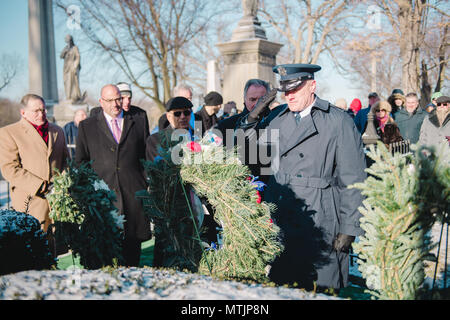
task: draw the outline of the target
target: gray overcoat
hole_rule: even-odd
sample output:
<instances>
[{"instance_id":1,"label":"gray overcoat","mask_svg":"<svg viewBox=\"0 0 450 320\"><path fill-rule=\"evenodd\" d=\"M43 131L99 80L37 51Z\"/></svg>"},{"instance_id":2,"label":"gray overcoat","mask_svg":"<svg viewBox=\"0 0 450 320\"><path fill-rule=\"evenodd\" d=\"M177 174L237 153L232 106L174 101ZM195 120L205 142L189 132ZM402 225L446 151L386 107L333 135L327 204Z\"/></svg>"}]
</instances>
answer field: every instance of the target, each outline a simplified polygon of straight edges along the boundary
<instances>
[{"instance_id":1,"label":"gray overcoat","mask_svg":"<svg viewBox=\"0 0 450 320\"><path fill-rule=\"evenodd\" d=\"M273 172L268 181L264 196L265 201L275 203L278 208L272 218L280 227L285 248L281 256L274 261L269 275L272 280L278 283L291 283L296 282L303 288L310 289L314 280L321 287L341 288L347 286L348 272L348 253L338 253L332 249L332 242L338 233L356 236L363 234L359 224L360 215L358 208L362 203L362 195L358 189L347 189L348 185L364 181L366 177L364 170L366 166L361 137L351 117L344 111L317 97L309 116L304 116L297 125L293 114L286 105L260 122L254 129L277 129L279 136L278 152L274 152L275 144L259 135L258 145L269 145L272 149L272 168ZM278 168L273 164L279 161Z\"/></svg>"}]
</instances>

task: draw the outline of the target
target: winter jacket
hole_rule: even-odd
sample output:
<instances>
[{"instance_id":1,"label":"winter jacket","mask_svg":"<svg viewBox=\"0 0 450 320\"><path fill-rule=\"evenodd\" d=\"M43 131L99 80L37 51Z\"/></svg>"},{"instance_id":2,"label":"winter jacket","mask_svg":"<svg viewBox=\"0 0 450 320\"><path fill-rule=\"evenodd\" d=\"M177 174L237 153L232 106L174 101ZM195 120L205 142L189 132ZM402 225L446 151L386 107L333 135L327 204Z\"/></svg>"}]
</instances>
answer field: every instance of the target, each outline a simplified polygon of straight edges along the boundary
<instances>
[{"instance_id":1,"label":"winter jacket","mask_svg":"<svg viewBox=\"0 0 450 320\"><path fill-rule=\"evenodd\" d=\"M418 142L420 133L420 129L424 120L424 119L427 114L422 108L419 107L411 114L404 108L399 109L398 111L393 114L394 119L399 129L403 139L408 140L413 144Z\"/></svg>"},{"instance_id":2,"label":"winter jacket","mask_svg":"<svg viewBox=\"0 0 450 320\"><path fill-rule=\"evenodd\" d=\"M443 122L442 126L439 125L439 122L436 114L436 110L433 110L424 120L420 130L420 135L419 142L420 144L429 145L429 146L433 145L437 147L442 141L447 141L446 136L450 136L450 113L448 114Z\"/></svg>"}]
</instances>

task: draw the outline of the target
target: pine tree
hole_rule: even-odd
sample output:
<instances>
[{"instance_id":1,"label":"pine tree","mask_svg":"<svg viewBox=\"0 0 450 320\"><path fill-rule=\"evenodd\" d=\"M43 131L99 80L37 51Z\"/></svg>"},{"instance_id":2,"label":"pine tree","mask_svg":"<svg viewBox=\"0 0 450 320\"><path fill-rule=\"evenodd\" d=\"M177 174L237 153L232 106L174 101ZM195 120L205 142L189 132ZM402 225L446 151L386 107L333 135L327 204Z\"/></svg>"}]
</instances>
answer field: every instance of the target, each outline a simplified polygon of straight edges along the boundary
<instances>
[{"instance_id":1,"label":"pine tree","mask_svg":"<svg viewBox=\"0 0 450 320\"><path fill-rule=\"evenodd\" d=\"M392 155L380 141L376 149L372 146L368 156L374 160L374 164L366 170L370 175L364 183L360 183L350 186L362 190L362 194L366 197L360 210L363 216L361 220L361 226L365 233L353 246L355 251L361 259L359 268L373 296L382 299L416 299L419 295L421 287L424 281L424 260L428 258L433 245L430 240L430 229L436 219L442 220L445 212L449 212L449 193L450 177L448 153L442 153L438 156L433 148L421 147L412 155L406 156L399 154Z\"/></svg>"}]
</instances>

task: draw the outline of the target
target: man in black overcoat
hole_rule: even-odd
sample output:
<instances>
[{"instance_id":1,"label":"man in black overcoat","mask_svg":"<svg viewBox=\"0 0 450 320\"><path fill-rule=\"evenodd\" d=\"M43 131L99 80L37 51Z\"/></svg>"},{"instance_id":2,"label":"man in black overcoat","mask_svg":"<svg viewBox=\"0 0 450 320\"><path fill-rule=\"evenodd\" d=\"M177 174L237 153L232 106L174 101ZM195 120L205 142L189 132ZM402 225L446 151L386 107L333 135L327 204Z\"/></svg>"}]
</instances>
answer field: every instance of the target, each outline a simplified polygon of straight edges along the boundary
<instances>
[{"instance_id":1,"label":"man in black overcoat","mask_svg":"<svg viewBox=\"0 0 450 320\"><path fill-rule=\"evenodd\" d=\"M75 158L77 163L92 161L92 167L99 177L104 180L111 190L115 191L117 198L116 206L125 217L123 255L127 266L138 266L141 252L141 242L151 239L150 224L144 214L141 202L135 198L135 192L146 189L146 182L141 159L145 159L145 152L146 140L149 135L148 128L144 118L138 115L122 111L122 98L117 86L110 84L102 87L100 102L102 111L80 123L77 141Z\"/></svg>"},{"instance_id":2,"label":"man in black overcoat","mask_svg":"<svg viewBox=\"0 0 450 320\"><path fill-rule=\"evenodd\" d=\"M122 108L124 112L127 112L133 115L136 115L144 118L147 128L145 128L149 131L148 117L145 110L137 106L131 104L132 98L132 93L131 86L124 82L120 82L115 85L119 88L122 99ZM103 111L102 107L96 107L90 110L90 117L95 116L99 112Z\"/></svg>"},{"instance_id":3,"label":"man in black overcoat","mask_svg":"<svg viewBox=\"0 0 450 320\"><path fill-rule=\"evenodd\" d=\"M314 283L319 288L333 288L337 289L347 286L349 269L349 250L355 237L362 234L359 220L361 216L358 209L362 204L362 196L360 190L347 187L365 180L365 159L361 137L351 117L343 110L320 98L315 94L316 88L314 73L320 70L321 66L306 64L293 64L274 67L274 72L280 74L280 86L278 90L284 92L287 103L277 108L277 112L266 113L270 104L276 95L276 88L260 99L254 109L238 124L241 129L267 129L268 135L258 134L258 145L273 148L271 172L264 195L264 200L276 204L277 209L273 216L274 222L280 227L282 240L285 248L281 255L273 262L269 276L275 283L298 283L302 288L313 289Z\"/></svg>"}]
</instances>

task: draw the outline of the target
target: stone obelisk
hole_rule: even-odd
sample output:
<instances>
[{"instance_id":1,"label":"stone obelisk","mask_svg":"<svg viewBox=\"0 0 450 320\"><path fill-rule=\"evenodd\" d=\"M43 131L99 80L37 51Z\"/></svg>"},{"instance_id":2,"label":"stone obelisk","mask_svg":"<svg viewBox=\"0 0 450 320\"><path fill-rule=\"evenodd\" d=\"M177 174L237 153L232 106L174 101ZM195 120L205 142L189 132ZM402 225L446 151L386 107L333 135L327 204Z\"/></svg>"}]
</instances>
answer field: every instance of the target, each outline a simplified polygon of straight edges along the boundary
<instances>
[{"instance_id":1,"label":"stone obelisk","mask_svg":"<svg viewBox=\"0 0 450 320\"><path fill-rule=\"evenodd\" d=\"M241 111L243 107L243 92L245 84L249 79L257 78L271 83L275 86L276 79L271 67L276 66L276 56L283 44L272 42L267 40L266 34L257 17L258 0L242 0L243 16L240 20L237 27L233 32L230 42L216 44L224 59L224 64L223 85L222 94L225 101L235 101Z\"/></svg>"},{"instance_id":2,"label":"stone obelisk","mask_svg":"<svg viewBox=\"0 0 450 320\"><path fill-rule=\"evenodd\" d=\"M58 102L57 78L56 71L54 32L52 5L52 0L28 0L28 10L29 14L28 18L29 28L29 92L41 95L45 100L49 112L49 116L52 116L53 105Z\"/></svg>"}]
</instances>

